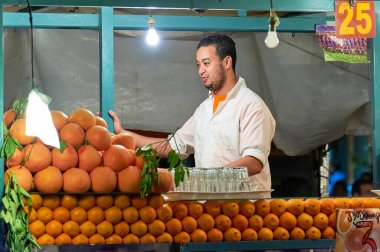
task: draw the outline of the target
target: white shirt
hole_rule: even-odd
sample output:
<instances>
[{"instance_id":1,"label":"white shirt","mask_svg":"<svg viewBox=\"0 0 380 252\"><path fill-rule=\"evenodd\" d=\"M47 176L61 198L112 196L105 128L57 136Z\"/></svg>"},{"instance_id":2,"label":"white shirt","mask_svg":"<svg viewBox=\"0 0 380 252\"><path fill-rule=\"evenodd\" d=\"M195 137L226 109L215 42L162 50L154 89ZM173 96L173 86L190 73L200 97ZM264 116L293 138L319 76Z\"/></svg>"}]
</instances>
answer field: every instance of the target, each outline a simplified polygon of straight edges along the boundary
<instances>
[{"instance_id":1,"label":"white shirt","mask_svg":"<svg viewBox=\"0 0 380 252\"><path fill-rule=\"evenodd\" d=\"M183 159L194 153L195 163L196 167L206 168L213 167L221 167L246 156L252 156L260 160L263 165L262 171L258 174L251 176L250 178L255 190L267 190L271 189L271 177L268 160L271 144L275 130L275 121L270 111L261 98L246 86L244 79L240 77L233 89L229 91L225 100L220 102L214 114L213 111L213 96L211 95L202 103L198 107L191 118L175 133L175 137L171 138L170 143L172 149L178 149ZM266 195L270 197L270 193Z\"/></svg>"}]
</instances>

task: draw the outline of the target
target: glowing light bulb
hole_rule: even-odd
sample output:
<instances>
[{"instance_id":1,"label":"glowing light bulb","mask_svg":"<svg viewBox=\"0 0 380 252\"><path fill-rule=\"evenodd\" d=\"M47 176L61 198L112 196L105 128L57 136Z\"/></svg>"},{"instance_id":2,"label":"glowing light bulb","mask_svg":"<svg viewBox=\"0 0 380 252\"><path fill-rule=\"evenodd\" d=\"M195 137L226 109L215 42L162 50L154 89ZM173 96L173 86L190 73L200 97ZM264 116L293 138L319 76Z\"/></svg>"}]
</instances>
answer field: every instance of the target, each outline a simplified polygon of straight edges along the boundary
<instances>
[{"instance_id":1,"label":"glowing light bulb","mask_svg":"<svg viewBox=\"0 0 380 252\"><path fill-rule=\"evenodd\" d=\"M157 33L157 32L154 27L150 27L146 36L146 40L147 44L150 44L148 45L153 46L157 45L160 39Z\"/></svg>"},{"instance_id":2,"label":"glowing light bulb","mask_svg":"<svg viewBox=\"0 0 380 252\"><path fill-rule=\"evenodd\" d=\"M265 43L268 48L273 48L277 47L279 43L279 38L278 40L277 34L275 30L273 31L269 30L266 38L265 39Z\"/></svg>"}]
</instances>

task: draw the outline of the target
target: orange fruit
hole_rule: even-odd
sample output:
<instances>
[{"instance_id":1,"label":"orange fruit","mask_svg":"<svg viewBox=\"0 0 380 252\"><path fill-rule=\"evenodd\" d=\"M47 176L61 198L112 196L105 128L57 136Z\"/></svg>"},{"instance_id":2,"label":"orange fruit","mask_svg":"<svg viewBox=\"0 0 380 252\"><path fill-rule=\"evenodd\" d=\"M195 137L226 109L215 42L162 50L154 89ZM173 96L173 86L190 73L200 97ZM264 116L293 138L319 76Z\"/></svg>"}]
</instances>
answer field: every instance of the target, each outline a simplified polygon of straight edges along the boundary
<instances>
[{"instance_id":1,"label":"orange fruit","mask_svg":"<svg viewBox=\"0 0 380 252\"><path fill-rule=\"evenodd\" d=\"M352 209L364 208L365 207L365 203L363 198L350 198L349 201L349 208Z\"/></svg>"},{"instance_id":2,"label":"orange fruit","mask_svg":"<svg viewBox=\"0 0 380 252\"><path fill-rule=\"evenodd\" d=\"M36 236L34 237L38 238L44 234L46 229L45 225L42 221L38 220L35 220L34 222L29 225L29 229L33 236Z\"/></svg>"},{"instance_id":3,"label":"orange fruit","mask_svg":"<svg viewBox=\"0 0 380 252\"><path fill-rule=\"evenodd\" d=\"M180 233L182 229L182 225L181 221L175 218L173 218L169 220L169 221L165 223L167 232L169 232L172 236L176 235Z\"/></svg>"},{"instance_id":4,"label":"orange fruit","mask_svg":"<svg viewBox=\"0 0 380 252\"><path fill-rule=\"evenodd\" d=\"M145 235L146 234L148 229L147 224L142 221L143 220L139 220L131 225L130 224L130 229L131 233L137 236L137 237L141 237Z\"/></svg>"},{"instance_id":5,"label":"orange fruit","mask_svg":"<svg viewBox=\"0 0 380 252\"><path fill-rule=\"evenodd\" d=\"M335 239L335 234L336 236L335 230L333 228L328 226L329 227L326 227L322 232L322 236L320 236L324 239Z\"/></svg>"},{"instance_id":6,"label":"orange fruit","mask_svg":"<svg viewBox=\"0 0 380 252\"><path fill-rule=\"evenodd\" d=\"M60 197L57 195L45 195L43 198L43 203L41 204L45 207L47 207L52 210L53 210L59 207L60 205Z\"/></svg>"},{"instance_id":7,"label":"orange fruit","mask_svg":"<svg viewBox=\"0 0 380 252\"><path fill-rule=\"evenodd\" d=\"M13 152L12 156L6 157L6 166L8 167L19 166L21 164L25 157L25 155L24 151L19 149L20 148L15 148L14 153ZM22 187L28 191L30 191L26 189L28 188L23 186ZM18 176L15 173L16 177Z\"/></svg>"},{"instance_id":8,"label":"orange fruit","mask_svg":"<svg viewBox=\"0 0 380 252\"><path fill-rule=\"evenodd\" d=\"M164 232L163 234L157 237L156 238L157 243L171 243L173 242L173 238L172 235L167 232Z\"/></svg>"},{"instance_id":9,"label":"orange fruit","mask_svg":"<svg viewBox=\"0 0 380 252\"><path fill-rule=\"evenodd\" d=\"M55 110L56 111L51 111L51 115L53 122L53 123L55 127L58 131L66 124L67 124L68 117L64 112Z\"/></svg>"},{"instance_id":10,"label":"orange fruit","mask_svg":"<svg viewBox=\"0 0 380 252\"><path fill-rule=\"evenodd\" d=\"M223 241L223 235L222 231L216 228L215 228L211 229L211 230L207 232L207 241L210 242L219 242Z\"/></svg>"},{"instance_id":11,"label":"orange fruit","mask_svg":"<svg viewBox=\"0 0 380 252\"><path fill-rule=\"evenodd\" d=\"M90 110L83 108L78 108L72 112L69 116L68 118L68 122L75 123L76 123L81 126L84 130L86 130L90 128L95 125L96 125L96 121L95 116Z\"/></svg>"},{"instance_id":12,"label":"orange fruit","mask_svg":"<svg viewBox=\"0 0 380 252\"><path fill-rule=\"evenodd\" d=\"M260 199L262 200L257 200L254 202L255 206L255 214L262 216L260 217L265 217L266 215L270 213L270 206L268 201L264 199Z\"/></svg>"},{"instance_id":13,"label":"orange fruit","mask_svg":"<svg viewBox=\"0 0 380 252\"><path fill-rule=\"evenodd\" d=\"M53 221L53 213L51 209L46 207L40 207L37 211L37 219L41 221L45 224L49 223L52 219Z\"/></svg>"},{"instance_id":14,"label":"orange fruit","mask_svg":"<svg viewBox=\"0 0 380 252\"><path fill-rule=\"evenodd\" d=\"M214 226L214 218L210 215L206 213L204 214L203 214L197 219L197 223L199 228L202 229L207 232L208 231L210 231Z\"/></svg>"},{"instance_id":15,"label":"orange fruit","mask_svg":"<svg viewBox=\"0 0 380 252\"><path fill-rule=\"evenodd\" d=\"M295 227L296 227L297 223L297 219L293 214L289 212L286 212L282 214L279 219L279 225L290 231L291 230Z\"/></svg>"},{"instance_id":16,"label":"orange fruit","mask_svg":"<svg viewBox=\"0 0 380 252\"><path fill-rule=\"evenodd\" d=\"M33 142L34 138L33 136L28 136L25 134L26 128L26 119L22 118L15 120L12 124L9 131L10 136L18 140L19 144L24 146Z\"/></svg>"},{"instance_id":17,"label":"orange fruit","mask_svg":"<svg viewBox=\"0 0 380 252\"><path fill-rule=\"evenodd\" d=\"M118 235L116 234L112 234L112 235L107 238L106 238L105 242L107 243L105 244L122 244L123 242L122 238ZM99 127L101 127L100 125Z\"/></svg>"},{"instance_id":18,"label":"orange fruit","mask_svg":"<svg viewBox=\"0 0 380 252\"><path fill-rule=\"evenodd\" d=\"M148 201L146 197L145 198L141 198L140 195L133 195L131 200L132 202L132 206L136 208L137 209L139 209L147 205L148 203Z\"/></svg>"},{"instance_id":19,"label":"orange fruit","mask_svg":"<svg viewBox=\"0 0 380 252\"><path fill-rule=\"evenodd\" d=\"M8 110L4 112L3 116L4 122L7 128L9 128L12 124L14 121L15 119L16 121L17 113L12 109L8 109Z\"/></svg>"},{"instance_id":20,"label":"orange fruit","mask_svg":"<svg viewBox=\"0 0 380 252\"><path fill-rule=\"evenodd\" d=\"M101 194L113 192L116 187L117 183L117 176L115 172L110 168L105 166L99 166L95 168L90 172L91 184L91 189L93 192Z\"/></svg>"},{"instance_id":21,"label":"orange fruit","mask_svg":"<svg viewBox=\"0 0 380 252\"><path fill-rule=\"evenodd\" d=\"M241 214L239 214L234 217L233 216L232 223L232 227L236 228L242 232L247 228L248 228L248 218Z\"/></svg>"},{"instance_id":22,"label":"orange fruit","mask_svg":"<svg viewBox=\"0 0 380 252\"><path fill-rule=\"evenodd\" d=\"M33 177L31 173L25 166L21 166L21 168L19 165L15 166L8 168L4 174L4 185L6 185L7 184L10 177L14 174L18 183L21 187L27 191L31 191L33 186Z\"/></svg>"},{"instance_id":23,"label":"orange fruit","mask_svg":"<svg viewBox=\"0 0 380 252\"><path fill-rule=\"evenodd\" d=\"M328 216L329 215L334 212L335 208L333 199L329 198L323 198L321 199L320 200L321 205L321 209L320 211Z\"/></svg>"},{"instance_id":24,"label":"orange fruit","mask_svg":"<svg viewBox=\"0 0 380 252\"><path fill-rule=\"evenodd\" d=\"M206 232L201 229L197 229L190 234L191 240L193 242L206 242L207 240L207 236Z\"/></svg>"},{"instance_id":25,"label":"orange fruit","mask_svg":"<svg viewBox=\"0 0 380 252\"><path fill-rule=\"evenodd\" d=\"M96 205L105 210L111 207L114 203L113 196L111 195L101 195L96 197Z\"/></svg>"},{"instance_id":26,"label":"orange fruit","mask_svg":"<svg viewBox=\"0 0 380 252\"><path fill-rule=\"evenodd\" d=\"M89 244L89 240L88 237L82 234L80 234L76 236L72 239L72 244L76 245L80 245Z\"/></svg>"},{"instance_id":27,"label":"orange fruit","mask_svg":"<svg viewBox=\"0 0 380 252\"><path fill-rule=\"evenodd\" d=\"M36 190L40 192L52 194L57 193L62 190L63 183L63 179L62 172L57 168L53 166L47 166L47 167L40 170L34 175L34 186ZM60 199L58 195L48 195L47 197L55 197L59 200L58 201L52 209L54 209L61 205L60 204Z\"/></svg>"},{"instance_id":28,"label":"orange fruit","mask_svg":"<svg viewBox=\"0 0 380 252\"><path fill-rule=\"evenodd\" d=\"M33 208L32 207L28 215L29 220L29 224L30 223L34 222L37 218L37 213L35 209Z\"/></svg>"},{"instance_id":29,"label":"orange fruit","mask_svg":"<svg viewBox=\"0 0 380 252\"><path fill-rule=\"evenodd\" d=\"M224 240L226 241L233 242L237 242L241 240L241 233L238 229L234 228L232 228L228 229L228 230L224 232Z\"/></svg>"},{"instance_id":30,"label":"orange fruit","mask_svg":"<svg viewBox=\"0 0 380 252\"><path fill-rule=\"evenodd\" d=\"M286 229L282 227L277 227L273 232L273 236L274 240L289 240L290 235L287 229Z\"/></svg>"},{"instance_id":31,"label":"orange fruit","mask_svg":"<svg viewBox=\"0 0 380 252\"><path fill-rule=\"evenodd\" d=\"M135 162L135 155L133 151L128 149L121 145L112 145L104 151L102 157L104 166L110 167L113 170L117 173L121 172L129 167L132 167ZM119 179L119 191L123 192L124 193L133 193L133 191L124 190L129 188L125 188L123 183ZM137 166L135 171L138 171L141 176L141 171ZM134 182L129 180L127 179L129 178L125 177L127 181ZM139 191L135 192L136 193Z\"/></svg>"},{"instance_id":32,"label":"orange fruit","mask_svg":"<svg viewBox=\"0 0 380 252\"><path fill-rule=\"evenodd\" d=\"M336 226L337 232L343 235L347 233L351 228L353 221L352 213L351 210L341 210L339 214L337 214L336 219Z\"/></svg>"},{"instance_id":33,"label":"orange fruit","mask_svg":"<svg viewBox=\"0 0 380 252\"><path fill-rule=\"evenodd\" d=\"M96 199L95 195L80 195L78 199L78 206L86 210L90 210L92 208L96 206Z\"/></svg>"},{"instance_id":34,"label":"orange fruit","mask_svg":"<svg viewBox=\"0 0 380 252\"><path fill-rule=\"evenodd\" d=\"M105 210L105 219L113 224L115 224L119 223L122 219L123 217L122 212L118 207L114 206L111 207Z\"/></svg>"},{"instance_id":35,"label":"orange fruit","mask_svg":"<svg viewBox=\"0 0 380 252\"><path fill-rule=\"evenodd\" d=\"M304 201L301 199L289 199L286 204L286 211L288 211L296 216L300 215L304 210Z\"/></svg>"},{"instance_id":36,"label":"orange fruit","mask_svg":"<svg viewBox=\"0 0 380 252\"><path fill-rule=\"evenodd\" d=\"M69 210L63 207L57 207L53 212L53 218L58 221L62 224L63 224L69 220L70 220L70 214Z\"/></svg>"},{"instance_id":37,"label":"orange fruit","mask_svg":"<svg viewBox=\"0 0 380 252\"><path fill-rule=\"evenodd\" d=\"M152 194L148 196L148 200L149 206L154 207L152 208L157 209L161 207L164 203L164 199L162 195L160 194Z\"/></svg>"},{"instance_id":38,"label":"orange fruit","mask_svg":"<svg viewBox=\"0 0 380 252\"><path fill-rule=\"evenodd\" d=\"M306 230L305 234L306 232L306 238L309 239L320 239L321 237L321 231L317 228L313 226L311 227L307 230Z\"/></svg>"},{"instance_id":39,"label":"orange fruit","mask_svg":"<svg viewBox=\"0 0 380 252\"><path fill-rule=\"evenodd\" d=\"M183 244L189 243L191 239L190 236L187 232L181 231L183 232L181 232L173 237L174 238L174 242L176 243Z\"/></svg>"},{"instance_id":40,"label":"orange fruit","mask_svg":"<svg viewBox=\"0 0 380 252\"><path fill-rule=\"evenodd\" d=\"M80 146L77 152L78 156L78 168L79 168L89 173L102 164L102 157L98 150L94 147L91 145L84 145ZM112 180L115 181L115 177L113 176L116 174L113 174Z\"/></svg>"},{"instance_id":41,"label":"orange fruit","mask_svg":"<svg viewBox=\"0 0 380 252\"><path fill-rule=\"evenodd\" d=\"M215 221L215 227L217 228L223 232L227 231L228 229L232 227L232 221L227 215L221 214L217 216L214 221Z\"/></svg>"},{"instance_id":42,"label":"orange fruit","mask_svg":"<svg viewBox=\"0 0 380 252\"><path fill-rule=\"evenodd\" d=\"M54 245L54 238L51 236L47 234L45 234L43 235L37 239L37 243L41 246L52 245Z\"/></svg>"},{"instance_id":43,"label":"orange fruit","mask_svg":"<svg viewBox=\"0 0 380 252\"><path fill-rule=\"evenodd\" d=\"M130 234L126 235L123 239L123 244L136 244L140 243L140 239L135 235L133 234Z\"/></svg>"},{"instance_id":44,"label":"orange fruit","mask_svg":"<svg viewBox=\"0 0 380 252\"><path fill-rule=\"evenodd\" d=\"M79 224L80 224L84 223L87 219L87 214L86 210L80 207L73 208L75 209L70 210L70 215L71 219Z\"/></svg>"},{"instance_id":45,"label":"orange fruit","mask_svg":"<svg viewBox=\"0 0 380 252\"><path fill-rule=\"evenodd\" d=\"M122 213L123 213L123 217L125 221L129 224L132 224L136 222L139 218L139 214L138 210L134 207L129 207L125 209L124 209Z\"/></svg>"},{"instance_id":46,"label":"orange fruit","mask_svg":"<svg viewBox=\"0 0 380 252\"><path fill-rule=\"evenodd\" d=\"M52 166L56 167L63 172L73 167L77 167L78 161L78 154L76 150L73 146L68 143L67 144L67 145L63 151L61 153L61 150L57 148L53 148L51 152L52 158Z\"/></svg>"},{"instance_id":47,"label":"orange fruit","mask_svg":"<svg viewBox=\"0 0 380 252\"><path fill-rule=\"evenodd\" d=\"M128 223L124 221L119 222L118 224L114 225L114 233L120 236L121 237L122 237L126 236L129 232L130 229Z\"/></svg>"},{"instance_id":48,"label":"orange fruit","mask_svg":"<svg viewBox=\"0 0 380 252\"><path fill-rule=\"evenodd\" d=\"M319 199L309 198L304 201L304 211L312 216L314 216L320 212L321 206L321 201L320 203Z\"/></svg>"},{"instance_id":49,"label":"orange fruit","mask_svg":"<svg viewBox=\"0 0 380 252\"><path fill-rule=\"evenodd\" d=\"M290 238L293 240L303 240L305 238L305 234L304 230L298 227L295 227L295 228L291 230L290 234Z\"/></svg>"},{"instance_id":50,"label":"orange fruit","mask_svg":"<svg viewBox=\"0 0 380 252\"><path fill-rule=\"evenodd\" d=\"M347 198L335 198L333 199L334 207L334 208L347 209L349 208L350 200Z\"/></svg>"},{"instance_id":51,"label":"orange fruit","mask_svg":"<svg viewBox=\"0 0 380 252\"><path fill-rule=\"evenodd\" d=\"M75 148L77 148L82 145L85 139L85 133L83 129L77 124L75 123L68 123L62 127L59 133L60 135L60 139L71 145Z\"/></svg>"},{"instance_id":52,"label":"orange fruit","mask_svg":"<svg viewBox=\"0 0 380 252\"><path fill-rule=\"evenodd\" d=\"M102 235L98 234L95 234L89 238L88 241L89 244L105 244L105 239Z\"/></svg>"},{"instance_id":53,"label":"orange fruit","mask_svg":"<svg viewBox=\"0 0 380 252\"><path fill-rule=\"evenodd\" d=\"M153 234L154 236L158 236L162 235L165 231L165 223L163 221L159 220L155 220L149 224L148 227L149 233Z\"/></svg>"},{"instance_id":54,"label":"orange fruit","mask_svg":"<svg viewBox=\"0 0 380 252\"><path fill-rule=\"evenodd\" d=\"M83 223L80 226L80 230L81 234L83 234L88 237L90 237L96 233L97 231L95 224L89 221L87 221Z\"/></svg>"},{"instance_id":55,"label":"orange fruit","mask_svg":"<svg viewBox=\"0 0 380 252\"><path fill-rule=\"evenodd\" d=\"M96 225L101 223L105 218L104 210L97 206L94 207L87 211L88 220L90 221Z\"/></svg>"},{"instance_id":56,"label":"orange fruit","mask_svg":"<svg viewBox=\"0 0 380 252\"><path fill-rule=\"evenodd\" d=\"M262 228L263 228L264 224L263 218L261 216L257 215L254 215L250 217L248 221L249 225L248 226L253 229L257 232Z\"/></svg>"},{"instance_id":57,"label":"orange fruit","mask_svg":"<svg viewBox=\"0 0 380 252\"><path fill-rule=\"evenodd\" d=\"M239 206L237 202L231 201L226 201L222 203L222 210L223 214L224 214L231 218L235 217L239 212Z\"/></svg>"},{"instance_id":58,"label":"orange fruit","mask_svg":"<svg viewBox=\"0 0 380 252\"><path fill-rule=\"evenodd\" d=\"M188 209L186 205L186 204L178 202L176 202L176 203L172 205L172 209L174 217L180 220L181 220L186 217L188 213Z\"/></svg>"},{"instance_id":59,"label":"orange fruit","mask_svg":"<svg viewBox=\"0 0 380 252\"><path fill-rule=\"evenodd\" d=\"M136 147L135 139L134 138L130 133L126 132L122 132L112 137L112 144L116 144L121 145L128 149L134 150Z\"/></svg>"},{"instance_id":60,"label":"orange fruit","mask_svg":"<svg viewBox=\"0 0 380 252\"><path fill-rule=\"evenodd\" d=\"M106 128L103 127L98 125L95 125L91 127L86 131L86 138L89 144L95 147L97 150L102 151L108 149L111 145L111 136Z\"/></svg>"},{"instance_id":61,"label":"orange fruit","mask_svg":"<svg viewBox=\"0 0 380 252\"><path fill-rule=\"evenodd\" d=\"M53 220L46 224L46 233L52 237L54 238L61 234L62 232L62 225L59 221L55 220Z\"/></svg>"},{"instance_id":62,"label":"orange fruit","mask_svg":"<svg viewBox=\"0 0 380 252\"><path fill-rule=\"evenodd\" d=\"M221 202L217 201L207 201L203 204L204 208L204 212L209 214L214 218L215 218L220 214L222 209L221 206Z\"/></svg>"},{"instance_id":63,"label":"orange fruit","mask_svg":"<svg viewBox=\"0 0 380 252\"><path fill-rule=\"evenodd\" d=\"M76 196L70 195L63 195L61 199L61 206L69 210L70 210L78 206L78 200Z\"/></svg>"},{"instance_id":64,"label":"orange fruit","mask_svg":"<svg viewBox=\"0 0 380 252\"><path fill-rule=\"evenodd\" d=\"M253 241L258 240L258 236L257 232L253 229L252 228L248 228L244 230L241 235L242 236L242 240L247 241Z\"/></svg>"},{"instance_id":65,"label":"orange fruit","mask_svg":"<svg viewBox=\"0 0 380 252\"><path fill-rule=\"evenodd\" d=\"M278 227L279 223L279 219L276 214L269 213L269 214L265 216L263 220L264 222L264 226L272 230L276 229Z\"/></svg>"},{"instance_id":66,"label":"orange fruit","mask_svg":"<svg viewBox=\"0 0 380 252\"><path fill-rule=\"evenodd\" d=\"M77 194L84 193L90 190L92 181L91 180L90 176L86 170L79 168L77 168L73 167L66 170L63 174L63 191L67 193L73 193ZM104 179L108 179L106 176Z\"/></svg>"},{"instance_id":67,"label":"orange fruit","mask_svg":"<svg viewBox=\"0 0 380 252\"><path fill-rule=\"evenodd\" d=\"M122 210L123 210L130 206L131 205L131 201L128 195L122 194L118 195L117 194L114 198L114 205Z\"/></svg>"},{"instance_id":68,"label":"orange fruit","mask_svg":"<svg viewBox=\"0 0 380 252\"><path fill-rule=\"evenodd\" d=\"M105 128L107 128L107 122L101 117L97 115L95 115L96 123L96 125L99 125Z\"/></svg>"},{"instance_id":69,"label":"orange fruit","mask_svg":"<svg viewBox=\"0 0 380 252\"><path fill-rule=\"evenodd\" d=\"M173 213L171 208L168 204L164 204L164 205L158 208L157 211L158 218L164 222L166 222L170 220L173 216Z\"/></svg>"},{"instance_id":70,"label":"orange fruit","mask_svg":"<svg viewBox=\"0 0 380 252\"><path fill-rule=\"evenodd\" d=\"M38 210L42 205L43 200L41 196L42 195L36 194L31 194L32 208L35 208L33 209Z\"/></svg>"},{"instance_id":71,"label":"orange fruit","mask_svg":"<svg viewBox=\"0 0 380 252\"><path fill-rule=\"evenodd\" d=\"M335 231L336 227L336 213L334 212L332 213L328 216L328 226L332 227Z\"/></svg>"},{"instance_id":72,"label":"orange fruit","mask_svg":"<svg viewBox=\"0 0 380 252\"><path fill-rule=\"evenodd\" d=\"M270 206L270 212L278 216L281 216L286 210L286 201L283 199L272 199L269 204Z\"/></svg>"},{"instance_id":73,"label":"orange fruit","mask_svg":"<svg viewBox=\"0 0 380 252\"><path fill-rule=\"evenodd\" d=\"M77 222L71 220L63 224L63 232L67 234L72 238L77 236L80 232L80 228Z\"/></svg>"},{"instance_id":74,"label":"orange fruit","mask_svg":"<svg viewBox=\"0 0 380 252\"><path fill-rule=\"evenodd\" d=\"M326 214L322 213L319 213L313 217L313 226L317 227L318 229L323 230L328 226L328 216Z\"/></svg>"},{"instance_id":75,"label":"orange fruit","mask_svg":"<svg viewBox=\"0 0 380 252\"><path fill-rule=\"evenodd\" d=\"M189 233L190 234L196 230L197 228L197 221L194 217L190 216L186 216L181 222L182 224L183 230Z\"/></svg>"},{"instance_id":76,"label":"orange fruit","mask_svg":"<svg viewBox=\"0 0 380 252\"><path fill-rule=\"evenodd\" d=\"M255 206L253 202L249 200L243 200L238 203L239 207L239 213L243 215L248 218L254 215L255 211Z\"/></svg>"},{"instance_id":77,"label":"orange fruit","mask_svg":"<svg viewBox=\"0 0 380 252\"><path fill-rule=\"evenodd\" d=\"M308 230L313 224L313 217L310 215L306 213L301 213L297 218L297 226L303 229L304 230Z\"/></svg>"},{"instance_id":78,"label":"orange fruit","mask_svg":"<svg viewBox=\"0 0 380 252\"><path fill-rule=\"evenodd\" d=\"M148 224L152 222L156 219L157 215L156 211L153 207L149 206L145 206L145 207L139 209L139 215L141 220Z\"/></svg>"},{"instance_id":79,"label":"orange fruit","mask_svg":"<svg viewBox=\"0 0 380 252\"><path fill-rule=\"evenodd\" d=\"M258 234L259 240L273 240L273 231L271 229L264 227L258 231Z\"/></svg>"},{"instance_id":80,"label":"orange fruit","mask_svg":"<svg viewBox=\"0 0 380 252\"><path fill-rule=\"evenodd\" d=\"M60 235L55 238L54 244L57 245L65 245L72 244L72 240L70 236L64 233L61 233Z\"/></svg>"},{"instance_id":81,"label":"orange fruit","mask_svg":"<svg viewBox=\"0 0 380 252\"><path fill-rule=\"evenodd\" d=\"M141 244L148 243L156 243L156 239L155 236L149 233L145 234L144 236L140 237L140 242Z\"/></svg>"},{"instance_id":82,"label":"orange fruit","mask_svg":"<svg viewBox=\"0 0 380 252\"><path fill-rule=\"evenodd\" d=\"M189 215L195 218L196 219L200 217L203 213L203 205L201 203L197 202L192 202L188 203L188 205Z\"/></svg>"},{"instance_id":83,"label":"orange fruit","mask_svg":"<svg viewBox=\"0 0 380 252\"><path fill-rule=\"evenodd\" d=\"M113 224L106 220L96 226L97 233L101 235L105 238L109 237L113 232Z\"/></svg>"}]
</instances>

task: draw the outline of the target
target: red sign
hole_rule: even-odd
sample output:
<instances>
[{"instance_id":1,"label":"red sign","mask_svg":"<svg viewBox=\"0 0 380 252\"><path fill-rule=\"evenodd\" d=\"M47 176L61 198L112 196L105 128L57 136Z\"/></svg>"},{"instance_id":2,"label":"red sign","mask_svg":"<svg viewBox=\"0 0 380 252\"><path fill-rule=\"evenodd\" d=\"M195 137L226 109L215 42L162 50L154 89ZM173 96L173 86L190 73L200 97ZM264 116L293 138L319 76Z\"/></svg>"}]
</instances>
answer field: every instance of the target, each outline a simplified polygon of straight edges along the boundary
<instances>
[{"instance_id":1,"label":"red sign","mask_svg":"<svg viewBox=\"0 0 380 252\"><path fill-rule=\"evenodd\" d=\"M335 1L335 15L336 37L341 38L372 38L376 36L376 27L375 6L373 1L354 1L354 7L350 6L350 1Z\"/></svg>"}]
</instances>

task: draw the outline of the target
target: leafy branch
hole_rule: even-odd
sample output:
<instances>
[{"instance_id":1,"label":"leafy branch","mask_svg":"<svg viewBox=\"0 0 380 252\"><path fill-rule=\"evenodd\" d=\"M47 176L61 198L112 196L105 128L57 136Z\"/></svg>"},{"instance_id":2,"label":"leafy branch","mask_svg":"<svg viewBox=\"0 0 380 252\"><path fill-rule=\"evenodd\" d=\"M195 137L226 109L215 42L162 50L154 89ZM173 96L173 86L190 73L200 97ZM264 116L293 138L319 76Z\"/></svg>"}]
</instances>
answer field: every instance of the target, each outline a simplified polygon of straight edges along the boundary
<instances>
[{"instance_id":1,"label":"leafy branch","mask_svg":"<svg viewBox=\"0 0 380 252\"><path fill-rule=\"evenodd\" d=\"M15 151L16 147L17 148L22 151L23 147L18 141L16 138L11 137L5 124L4 124L3 128L4 138L4 142L0 152L0 157L5 157L8 159L10 159L13 155Z\"/></svg>"},{"instance_id":2,"label":"leafy branch","mask_svg":"<svg viewBox=\"0 0 380 252\"><path fill-rule=\"evenodd\" d=\"M18 186L17 179L13 173L8 180L3 198L2 197L3 208L0 213L0 216L5 222L9 227L5 243L7 247L10 251L22 251L26 252L35 251L40 247L36 242L33 237L29 230L29 220L25 209L31 209L32 205L30 194L26 191L19 185ZM24 203L24 198L28 199L27 200L27 208Z\"/></svg>"},{"instance_id":3,"label":"leafy branch","mask_svg":"<svg viewBox=\"0 0 380 252\"><path fill-rule=\"evenodd\" d=\"M22 118L24 112L26 112L27 105L28 101L28 98L23 98L25 99L15 99L12 104L12 107L15 112L16 112L17 116L17 118Z\"/></svg>"},{"instance_id":4,"label":"leafy branch","mask_svg":"<svg viewBox=\"0 0 380 252\"><path fill-rule=\"evenodd\" d=\"M170 138L155 143L146 145L138 149L135 156L143 156L144 163L141 175L142 179L140 185L140 194L142 198L147 194L151 193L152 185L157 186L159 183L158 166L161 159L159 153L167 148L170 140L174 137L175 132ZM189 169L183 165L182 161L179 156L178 145L175 151L173 148L168 154L169 171L172 171L174 168L174 180L177 188L184 179L186 173L189 177ZM157 146L154 149L152 146L154 144Z\"/></svg>"}]
</instances>

